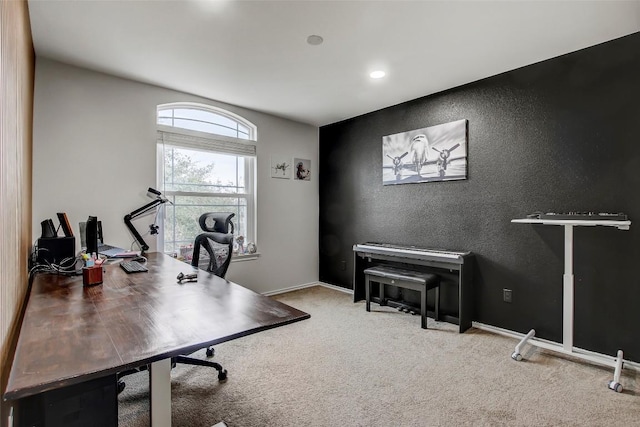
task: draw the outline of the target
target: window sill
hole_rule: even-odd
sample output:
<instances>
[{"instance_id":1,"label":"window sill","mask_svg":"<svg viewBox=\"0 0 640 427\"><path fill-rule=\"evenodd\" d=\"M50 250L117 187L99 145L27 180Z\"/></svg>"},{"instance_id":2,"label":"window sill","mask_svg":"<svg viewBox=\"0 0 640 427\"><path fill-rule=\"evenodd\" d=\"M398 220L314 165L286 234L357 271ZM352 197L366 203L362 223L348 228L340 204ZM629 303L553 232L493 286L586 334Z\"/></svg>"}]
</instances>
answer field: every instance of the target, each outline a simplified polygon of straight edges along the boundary
<instances>
[{"instance_id":1,"label":"window sill","mask_svg":"<svg viewBox=\"0 0 640 427\"><path fill-rule=\"evenodd\" d=\"M257 259L260 255L260 253L246 254L236 254L234 253L231 258L231 262L241 262L253 260Z\"/></svg>"},{"instance_id":2,"label":"window sill","mask_svg":"<svg viewBox=\"0 0 640 427\"><path fill-rule=\"evenodd\" d=\"M240 254L234 253L231 258L231 262L241 262L255 260L260 257L260 253L246 254ZM191 260L185 259L175 258L187 264L191 264ZM208 262L208 258L204 260L205 264L205 267ZM168 253L165 255L167 255L171 256L172 255ZM201 266L202 264L202 258L201 260Z\"/></svg>"}]
</instances>

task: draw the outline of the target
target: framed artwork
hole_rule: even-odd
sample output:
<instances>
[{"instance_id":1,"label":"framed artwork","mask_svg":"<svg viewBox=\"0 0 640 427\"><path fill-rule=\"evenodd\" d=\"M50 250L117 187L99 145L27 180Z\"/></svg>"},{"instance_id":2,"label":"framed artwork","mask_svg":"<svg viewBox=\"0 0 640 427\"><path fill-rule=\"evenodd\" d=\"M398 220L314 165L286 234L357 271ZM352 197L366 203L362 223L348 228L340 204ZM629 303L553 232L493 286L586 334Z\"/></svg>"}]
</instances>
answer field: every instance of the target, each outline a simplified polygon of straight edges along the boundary
<instances>
[{"instance_id":1,"label":"framed artwork","mask_svg":"<svg viewBox=\"0 0 640 427\"><path fill-rule=\"evenodd\" d=\"M311 175L311 170L310 165L311 161L307 159L294 158L293 162L294 176L294 180L310 181Z\"/></svg>"},{"instance_id":2,"label":"framed artwork","mask_svg":"<svg viewBox=\"0 0 640 427\"><path fill-rule=\"evenodd\" d=\"M391 185L467 179L468 120L464 119L443 124L386 136L382 138L382 152L383 158L382 165L383 185Z\"/></svg>"},{"instance_id":3,"label":"framed artwork","mask_svg":"<svg viewBox=\"0 0 640 427\"><path fill-rule=\"evenodd\" d=\"M290 158L286 158L282 157L272 156L271 159L271 178L291 179L292 167Z\"/></svg>"}]
</instances>

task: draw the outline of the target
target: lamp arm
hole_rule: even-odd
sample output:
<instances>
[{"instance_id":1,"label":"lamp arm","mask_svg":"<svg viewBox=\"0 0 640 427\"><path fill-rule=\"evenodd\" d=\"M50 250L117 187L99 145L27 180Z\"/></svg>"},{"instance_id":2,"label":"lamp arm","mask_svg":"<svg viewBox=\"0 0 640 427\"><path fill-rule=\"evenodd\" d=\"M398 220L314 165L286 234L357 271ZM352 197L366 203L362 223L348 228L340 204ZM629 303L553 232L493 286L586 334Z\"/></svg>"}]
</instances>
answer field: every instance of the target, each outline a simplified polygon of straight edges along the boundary
<instances>
[{"instance_id":1,"label":"lamp arm","mask_svg":"<svg viewBox=\"0 0 640 427\"><path fill-rule=\"evenodd\" d=\"M164 199L156 199L140 208L135 210L126 216L130 216L130 219L134 219L146 212L157 206L166 202L166 200Z\"/></svg>"},{"instance_id":2,"label":"lamp arm","mask_svg":"<svg viewBox=\"0 0 640 427\"><path fill-rule=\"evenodd\" d=\"M155 200L128 214L124 215L124 220L125 224L130 231L134 236L136 240L140 246L142 251L143 252L149 249L149 247L144 240L140 234L136 229L132 223L131 220L136 218L140 216L153 208L166 202L166 199L159 198Z\"/></svg>"}]
</instances>

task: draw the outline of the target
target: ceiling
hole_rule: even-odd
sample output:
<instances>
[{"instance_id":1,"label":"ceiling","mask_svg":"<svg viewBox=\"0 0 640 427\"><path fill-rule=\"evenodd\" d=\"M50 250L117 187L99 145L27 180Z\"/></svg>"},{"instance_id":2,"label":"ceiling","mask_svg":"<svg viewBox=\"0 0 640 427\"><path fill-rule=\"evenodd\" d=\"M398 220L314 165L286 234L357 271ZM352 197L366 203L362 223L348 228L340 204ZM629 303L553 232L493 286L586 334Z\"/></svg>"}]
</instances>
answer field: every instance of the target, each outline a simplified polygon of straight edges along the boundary
<instances>
[{"instance_id":1,"label":"ceiling","mask_svg":"<svg viewBox=\"0 0 640 427\"><path fill-rule=\"evenodd\" d=\"M126 78L189 93L319 126L332 123L467 83L623 36L640 30L640 1L451 1L241 1L219 0L197 1L95 1L29 0L29 8L36 55ZM385 79L371 80L368 75L376 68L387 72ZM325 43L315 46L307 43L308 35L321 35Z\"/></svg>"}]
</instances>

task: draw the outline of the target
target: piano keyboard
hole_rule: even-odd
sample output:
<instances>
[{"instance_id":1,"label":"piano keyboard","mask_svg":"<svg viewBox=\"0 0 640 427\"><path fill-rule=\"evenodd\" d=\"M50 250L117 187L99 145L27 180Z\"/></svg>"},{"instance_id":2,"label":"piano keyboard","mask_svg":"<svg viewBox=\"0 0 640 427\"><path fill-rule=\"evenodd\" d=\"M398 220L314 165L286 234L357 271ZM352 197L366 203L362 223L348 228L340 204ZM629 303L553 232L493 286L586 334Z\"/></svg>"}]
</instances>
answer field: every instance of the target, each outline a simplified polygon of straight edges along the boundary
<instances>
[{"instance_id":1,"label":"piano keyboard","mask_svg":"<svg viewBox=\"0 0 640 427\"><path fill-rule=\"evenodd\" d=\"M432 249L421 248L410 246L401 246L389 244L369 243L362 244L357 244L352 247L355 252L369 252L381 254L412 257L413 258L422 258L426 259L430 258L441 259L461 260L465 256L469 254L469 252L448 251Z\"/></svg>"}]
</instances>

